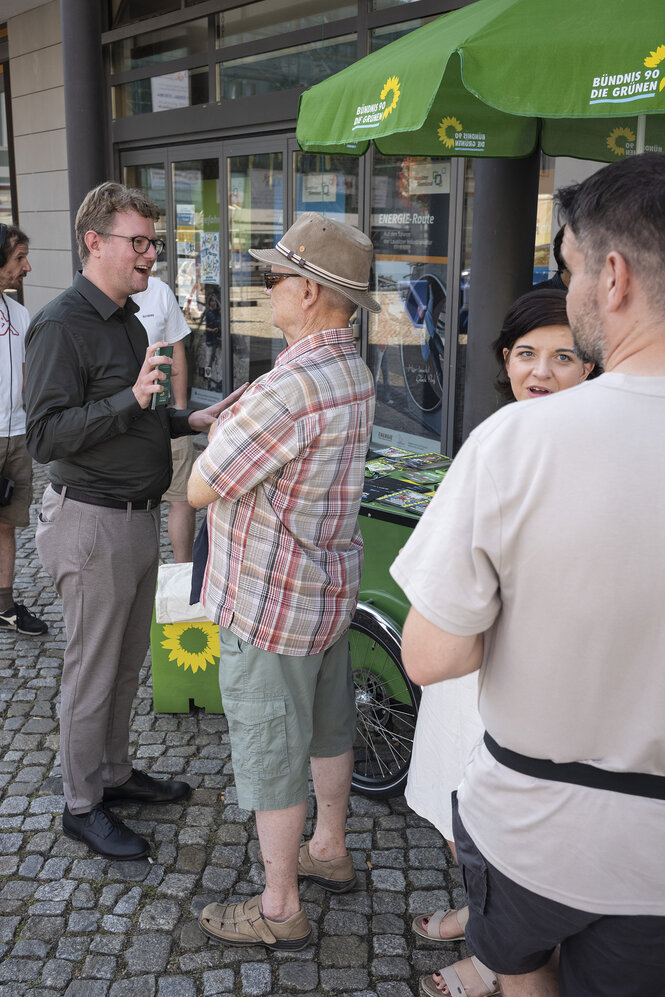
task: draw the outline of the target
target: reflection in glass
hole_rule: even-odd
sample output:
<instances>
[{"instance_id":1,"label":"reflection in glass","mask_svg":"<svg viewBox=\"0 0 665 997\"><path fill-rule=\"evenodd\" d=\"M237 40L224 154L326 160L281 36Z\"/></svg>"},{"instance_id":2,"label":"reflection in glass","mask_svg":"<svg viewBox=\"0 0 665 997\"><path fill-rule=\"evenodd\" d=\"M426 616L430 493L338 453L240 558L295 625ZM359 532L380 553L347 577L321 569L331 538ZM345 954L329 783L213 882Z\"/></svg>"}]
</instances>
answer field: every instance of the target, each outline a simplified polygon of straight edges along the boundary
<instances>
[{"instance_id":1,"label":"reflection in glass","mask_svg":"<svg viewBox=\"0 0 665 997\"><path fill-rule=\"evenodd\" d=\"M319 82L352 64L357 58L356 35L348 35L336 39L320 41L265 54L257 55L222 63L217 66L217 100L232 99L297 87L304 88Z\"/></svg>"},{"instance_id":2,"label":"reflection in glass","mask_svg":"<svg viewBox=\"0 0 665 997\"><path fill-rule=\"evenodd\" d=\"M418 0L370 0L370 10L373 11L383 10L400 6L405 6Z\"/></svg>"},{"instance_id":3,"label":"reflection in glass","mask_svg":"<svg viewBox=\"0 0 665 997\"><path fill-rule=\"evenodd\" d=\"M192 400L206 405L219 400L220 394L224 393L221 314L219 205L219 167L218 158L177 162L172 168L172 178L176 241L176 296L192 332L186 343Z\"/></svg>"},{"instance_id":4,"label":"reflection in glass","mask_svg":"<svg viewBox=\"0 0 665 997\"><path fill-rule=\"evenodd\" d=\"M373 441L375 446L388 445L417 450L438 450L440 441L447 285L448 221L450 182L450 161L445 159L383 157L376 153L372 182L371 236L375 249L373 293L382 305L382 313L370 315L368 361L375 380L377 403Z\"/></svg>"},{"instance_id":5,"label":"reflection in glass","mask_svg":"<svg viewBox=\"0 0 665 997\"><path fill-rule=\"evenodd\" d=\"M133 21L179 9L181 0L111 0L111 28L131 23Z\"/></svg>"},{"instance_id":6,"label":"reflection in glass","mask_svg":"<svg viewBox=\"0 0 665 997\"><path fill-rule=\"evenodd\" d=\"M208 38L208 22L207 17L158 30L146 32L131 38L122 39L110 44L111 73L117 73L132 70L158 63L186 57L197 53L206 51Z\"/></svg>"},{"instance_id":7,"label":"reflection in glass","mask_svg":"<svg viewBox=\"0 0 665 997\"><path fill-rule=\"evenodd\" d=\"M162 164L125 166L123 173L123 181L127 187L140 189L159 207L160 217L155 223L156 236L165 242L166 247L155 263L151 273L168 283L168 268L167 261L169 248L167 239L166 218L166 203L165 170Z\"/></svg>"},{"instance_id":8,"label":"reflection in glass","mask_svg":"<svg viewBox=\"0 0 665 997\"><path fill-rule=\"evenodd\" d=\"M187 70L146 78L111 87L112 103L112 115L115 119L207 103L208 99L208 71L206 66L195 69Z\"/></svg>"},{"instance_id":9,"label":"reflection in glass","mask_svg":"<svg viewBox=\"0 0 665 997\"><path fill-rule=\"evenodd\" d=\"M296 152L294 159L295 218L306 211L314 211L358 227L358 170L359 160L348 156L322 155Z\"/></svg>"},{"instance_id":10,"label":"reflection in glass","mask_svg":"<svg viewBox=\"0 0 665 997\"><path fill-rule=\"evenodd\" d=\"M271 39L288 32L332 22L346 17L357 17L357 5L355 0L326 0L325 4L318 0L291 0L288 5L277 3L273 0L261 0L248 6L235 8L218 14L216 19L217 37L217 47L241 44L263 38Z\"/></svg>"},{"instance_id":11,"label":"reflection in glass","mask_svg":"<svg viewBox=\"0 0 665 997\"><path fill-rule=\"evenodd\" d=\"M9 158L9 142L6 119L6 109L5 104L6 98L4 74L4 67L0 66L0 222L11 226L13 219L11 185Z\"/></svg>"},{"instance_id":12,"label":"reflection in glass","mask_svg":"<svg viewBox=\"0 0 665 997\"><path fill-rule=\"evenodd\" d=\"M233 387L255 379L272 368L274 360L285 346L282 334L272 326L269 298L264 289L262 274L268 266L253 259L248 249L272 249L284 231L283 155L275 152L228 158L229 265L230 331L233 362Z\"/></svg>"},{"instance_id":13,"label":"reflection in glass","mask_svg":"<svg viewBox=\"0 0 665 997\"><path fill-rule=\"evenodd\" d=\"M369 37L369 51L373 52L387 45L408 33L422 26L434 18L417 18L394 25L389 25L380 27L370 30Z\"/></svg>"}]
</instances>

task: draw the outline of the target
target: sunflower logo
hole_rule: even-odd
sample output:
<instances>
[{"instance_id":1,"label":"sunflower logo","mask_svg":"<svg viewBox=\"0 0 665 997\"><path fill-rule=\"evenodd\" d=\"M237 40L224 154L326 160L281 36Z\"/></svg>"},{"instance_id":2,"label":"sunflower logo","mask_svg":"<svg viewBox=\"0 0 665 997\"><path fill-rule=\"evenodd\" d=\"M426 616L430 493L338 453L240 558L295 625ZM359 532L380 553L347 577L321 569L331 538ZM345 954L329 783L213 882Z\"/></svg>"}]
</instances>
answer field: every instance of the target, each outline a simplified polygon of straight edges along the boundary
<instances>
[{"instance_id":1,"label":"sunflower logo","mask_svg":"<svg viewBox=\"0 0 665 997\"><path fill-rule=\"evenodd\" d=\"M448 116L442 119L437 132L439 139L443 145L452 150L455 142L454 135L449 134L449 129L453 128L453 133L457 133L461 132L463 127L461 123L457 118Z\"/></svg>"},{"instance_id":2,"label":"sunflower logo","mask_svg":"<svg viewBox=\"0 0 665 997\"><path fill-rule=\"evenodd\" d=\"M392 102L388 104L383 112L383 120L394 110L397 105L400 95L400 84L398 76L393 76L387 80L380 94L381 100L386 100L389 93L392 93Z\"/></svg>"},{"instance_id":3,"label":"sunflower logo","mask_svg":"<svg viewBox=\"0 0 665 997\"><path fill-rule=\"evenodd\" d=\"M161 646L169 650L169 661L175 661L178 667L189 668L195 674L199 668L204 672L207 666L219 658L218 627L211 623L205 622L164 624L163 631L165 638L161 642Z\"/></svg>"},{"instance_id":4,"label":"sunflower logo","mask_svg":"<svg viewBox=\"0 0 665 997\"><path fill-rule=\"evenodd\" d=\"M661 45L656 48L656 50L651 52L649 56L644 59L644 65L648 68L656 68L665 58L665 45ZM660 80L659 91L661 91L665 86L665 76Z\"/></svg>"},{"instance_id":5,"label":"sunflower logo","mask_svg":"<svg viewBox=\"0 0 665 997\"><path fill-rule=\"evenodd\" d=\"M636 138L635 134L628 127L615 127L607 138L606 143L611 152L618 156L625 156L626 152L626 143L634 143ZM618 141L620 138L625 140L623 144Z\"/></svg>"}]
</instances>

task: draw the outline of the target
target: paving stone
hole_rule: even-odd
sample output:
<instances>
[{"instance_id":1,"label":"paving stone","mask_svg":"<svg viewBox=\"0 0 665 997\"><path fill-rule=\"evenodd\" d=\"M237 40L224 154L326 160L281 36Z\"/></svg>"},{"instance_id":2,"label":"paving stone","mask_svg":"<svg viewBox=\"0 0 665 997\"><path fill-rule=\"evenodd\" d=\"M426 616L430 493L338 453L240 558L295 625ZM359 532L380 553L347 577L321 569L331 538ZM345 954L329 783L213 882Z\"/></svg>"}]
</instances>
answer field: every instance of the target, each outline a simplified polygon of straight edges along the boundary
<instances>
[{"instance_id":1,"label":"paving stone","mask_svg":"<svg viewBox=\"0 0 665 997\"><path fill-rule=\"evenodd\" d=\"M368 931L368 924L367 917L363 915L350 912L333 911L326 916L323 926L324 933L332 935L346 935L350 934L366 936Z\"/></svg>"},{"instance_id":2,"label":"paving stone","mask_svg":"<svg viewBox=\"0 0 665 997\"><path fill-rule=\"evenodd\" d=\"M155 997L156 993L156 980L154 976L150 975L141 976L129 979L122 979L112 984L109 993L109 997Z\"/></svg>"},{"instance_id":3,"label":"paving stone","mask_svg":"<svg viewBox=\"0 0 665 997\"><path fill-rule=\"evenodd\" d=\"M220 893L222 893L232 888L238 879L238 875L236 871L232 869L225 869L212 866L208 866L203 874L202 880L202 884L204 888Z\"/></svg>"},{"instance_id":4,"label":"paving stone","mask_svg":"<svg viewBox=\"0 0 665 997\"><path fill-rule=\"evenodd\" d=\"M373 869L371 875L372 885L375 890L386 890L404 892L406 885L405 877L402 871L398 869Z\"/></svg>"},{"instance_id":5,"label":"paving stone","mask_svg":"<svg viewBox=\"0 0 665 997\"><path fill-rule=\"evenodd\" d=\"M389 913L398 915L404 913L406 906L406 901L404 895L400 893L379 892L374 893L372 901L374 912L378 914Z\"/></svg>"},{"instance_id":6,"label":"paving stone","mask_svg":"<svg viewBox=\"0 0 665 997\"><path fill-rule=\"evenodd\" d=\"M187 977L179 976L163 977L159 979L157 993L158 997L197 997L196 983Z\"/></svg>"},{"instance_id":7,"label":"paving stone","mask_svg":"<svg viewBox=\"0 0 665 997\"><path fill-rule=\"evenodd\" d=\"M129 972L136 972L140 971L152 973L162 973L167 965L172 945L172 938L165 934L150 932L136 934L132 945L125 951L124 956Z\"/></svg>"},{"instance_id":8,"label":"paving stone","mask_svg":"<svg viewBox=\"0 0 665 997\"><path fill-rule=\"evenodd\" d=\"M112 956L95 953L87 956L83 965L80 975L85 978L101 979L112 980L116 972L117 963L117 959Z\"/></svg>"},{"instance_id":9,"label":"paving stone","mask_svg":"<svg viewBox=\"0 0 665 997\"><path fill-rule=\"evenodd\" d=\"M374 954L377 956L401 956L407 954L407 947L405 939L402 935L390 934L377 935L374 941Z\"/></svg>"},{"instance_id":10,"label":"paving stone","mask_svg":"<svg viewBox=\"0 0 665 997\"><path fill-rule=\"evenodd\" d=\"M72 964L68 961L60 959L50 959L44 966L40 981L43 986L51 987L60 992L69 984L73 974Z\"/></svg>"},{"instance_id":11,"label":"paving stone","mask_svg":"<svg viewBox=\"0 0 665 997\"><path fill-rule=\"evenodd\" d=\"M19 939L13 948L11 953L12 957L30 957L44 959L50 947L49 943L36 939Z\"/></svg>"},{"instance_id":12,"label":"paving stone","mask_svg":"<svg viewBox=\"0 0 665 997\"><path fill-rule=\"evenodd\" d=\"M71 914L68 923L68 931L84 934L89 933L96 932L100 917L100 913L96 911L79 911Z\"/></svg>"},{"instance_id":13,"label":"paving stone","mask_svg":"<svg viewBox=\"0 0 665 997\"><path fill-rule=\"evenodd\" d=\"M10 942L14 936L15 930L20 921L20 917L0 917L0 942Z\"/></svg>"},{"instance_id":14,"label":"paving stone","mask_svg":"<svg viewBox=\"0 0 665 997\"><path fill-rule=\"evenodd\" d=\"M299 962L288 963L279 967L278 976L280 985L295 989L301 991L313 990L318 986L319 978L318 966L311 964L303 964Z\"/></svg>"},{"instance_id":15,"label":"paving stone","mask_svg":"<svg viewBox=\"0 0 665 997\"><path fill-rule=\"evenodd\" d=\"M141 930L154 929L159 929L167 931L172 931L175 927L180 917L180 906L176 901L158 900L144 908L139 919L138 926Z\"/></svg>"},{"instance_id":16,"label":"paving stone","mask_svg":"<svg viewBox=\"0 0 665 997\"><path fill-rule=\"evenodd\" d=\"M71 898L72 906L76 908L89 908L95 906L95 895L91 886L86 883L82 883L76 890Z\"/></svg>"},{"instance_id":17,"label":"paving stone","mask_svg":"<svg viewBox=\"0 0 665 997\"><path fill-rule=\"evenodd\" d=\"M142 893L140 887L135 887L130 890L118 901L113 909L113 913L117 915L130 915L135 912L141 899Z\"/></svg>"},{"instance_id":18,"label":"paving stone","mask_svg":"<svg viewBox=\"0 0 665 997\"><path fill-rule=\"evenodd\" d=\"M398 958L380 957L373 960L371 968L373 974L378 977L397 979L409 979L411 975L411 969L407 959Z\"/></svg>"},{"instance_id":19,"label":"paving stone","mask_svg":"<svg viewBox=\"0 0 665 997\"><path fill-rule=\"evenodd\" d=\"M242 992L245 997L261 997L259 995L270 994L272 983L270 966L265 963L250 963L244 963L241 967L241 978Z\"/></svg>"},{"instance_id":20,"label":"paving stone","mask_svg":"<svg viewBox=\"0 0 665 997\"><path fill-rule=\"evenodd\" d=\"M173 896L182 897L190 893L195 888L197 877L193 875L174 873L166 876L159 888L159 892Z\"/></svg>"},{"instance_id":21,"label":"paving stone","mask_svg":"<svg viewBox=\"0 0 665 997\"><path fill-rule=\"evenodd\" d=\"M413 997L413 992L407 984L399 981L393 981L385 983L379 983L377 986L377 997Z\"/></svg>"},{"instance_id":22,"label":"paving stone","mask_svg":"<svg viewBox=\"0 0 665 997\"><path fill-rule=\"evenodd\" d=\"M234 971L227 969L203 972L202 976L203 986L203 997L215 997L219 994L228 993L232 992L234 985Z\"/></svg>"},{"instance_id":23,"label":"paving stone","mask_svg":"<svg viewBox=\"0 0 665 997\"><path fill-rule=\"evenodd\" d=\"M116 933L125 933L129 931L131 927L131 921L127 918L110 915L105 915L102 920L102 927L104 930Z\"/></svg>"},{"instance_id":24,"label":"paving stone","mask_svg":"<svg viewBox=\"0 0 665 997\"><path fill-rule=\"evenodd\" d=\"M71 961L78 961L85 955L91 943L90 938L80 937L65 937L60 939L57 949L56 957L60 959L67 959Z\"/></svg>"},{"instance_id":25,"label":"paving stone","mask_svg":"<svg viewBox=\"0 0 665 997\"><path fill-rule=\"evenodd\" d=\"M0 805L0 816L3 816L21 814L28 808L29 802L28 797L24 796L15 796L4 799Z\"/></svg>"},{"instance_id":26,"label":"paving stone","mask_svg":"<svg viewBox=\"0 0 665 997\"><path fill-rule=\"evenodd\" d=\"M15 959L10 957L4 960L0 965L0 983L9 982L24 982L37 979L42 970L42 965L41 961L30 959Z\"/></svg>"},{"instance_id":27,"label":"paving stone","mask_svg":"<svg viewBox=\"0 0 665 997\"><path fill-rule=\"evenodd\" d=\"M343 967L350 967L367 965L368 957L368 947L367 942L355 936L322 937L320 945L320 962L322 966Z\"/></svg>"},{"instance_id":28,"label":"paving stone","mask_svg":"<svg viewBox=\"0 0 665 997\"><path fill-rule=\"evenodd\" d=\"M355 991L366 988L368 984L369 978L368 972L363 969L351 969L347 968L339 969L322 969L320 973L321 985L324 990L336 994Z\"/></svg>"},{"instance_id":29,"label":"paving stone","mask_svg":"<svg viewBox=\"0 0 665 997\"><path fill-rule=\"evenodd\" d=\"M27 878L34 879L44 864L44 860L42 856L38 855L31 855L19 866L18 874Z\"/></svg>"},{"instance_id":30,"label":"paving stone","mask_svg":"<svg viewBox=\"0 0 665 997\"><path fill-rule=\"evenodd\" d=\"M124 938L120 935L98 935L90 941L90 951L105 954L112 954L116 955L120 953L124 944Z\"/></svg>"}]
</instances>

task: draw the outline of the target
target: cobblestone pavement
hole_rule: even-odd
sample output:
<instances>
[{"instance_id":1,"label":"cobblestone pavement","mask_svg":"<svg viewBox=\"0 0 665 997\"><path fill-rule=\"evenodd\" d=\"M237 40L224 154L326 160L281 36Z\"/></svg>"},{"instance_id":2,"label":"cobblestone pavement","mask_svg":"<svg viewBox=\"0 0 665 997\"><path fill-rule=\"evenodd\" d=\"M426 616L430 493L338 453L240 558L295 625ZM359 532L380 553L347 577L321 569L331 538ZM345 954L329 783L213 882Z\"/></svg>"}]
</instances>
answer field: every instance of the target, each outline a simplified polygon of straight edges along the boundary
<instances>
[{"instance_id":1,"label":"cobblestone pavement","mask_svg":"<svg viewBox=\"0 0 665 997\"><path fill-rule=\"evenodd\" d=\"M149 657L145 663L131 721L131 737L138 766L160 777L184 777L196 790L185 805L127 807L118 811L130 826L154 842L152 861L117 863L96 856L61 834L62 786L58 755L59 678L65 643L60 602L40 566L33 543L37 504L32 508L32 526L18 534L16 589L20 599L49 622L49 634L39 639L0 633L0 760L0 997L212 997L216 995L354 995L358 997L407 997L418 993L418 977L466 954L461 945L431 943L412 935L413 914L464 901L458 872L437 831L410 812L403 798L386 802L351 796L346 842L352 853L360 884L353 893L334 897L312 883L301 887L302 900L314 929L312 944L299 953L269 953L262 947L226 948L204 938L197 925L197 915L209 901L248 898L262 889L263 871L257 860L258 844L253 817L237 806L225 717L198 711L185 716L153 713ZM44 469L36 466L35 495L40 497L46 480ZM172 559L164 528L163 532L163 559Z\"/></svg>"}]
</instances>

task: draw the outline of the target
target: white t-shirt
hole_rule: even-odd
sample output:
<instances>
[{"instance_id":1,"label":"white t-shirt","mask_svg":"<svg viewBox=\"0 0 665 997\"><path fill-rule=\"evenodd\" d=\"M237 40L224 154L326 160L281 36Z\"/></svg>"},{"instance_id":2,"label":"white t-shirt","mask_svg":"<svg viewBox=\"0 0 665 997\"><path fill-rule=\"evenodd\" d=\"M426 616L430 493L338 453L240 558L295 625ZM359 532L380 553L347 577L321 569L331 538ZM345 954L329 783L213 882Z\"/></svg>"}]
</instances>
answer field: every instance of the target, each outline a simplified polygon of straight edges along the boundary
<instances>
[{"instance_id":1,"label":"white t-shirt","mask_svg":"<svg viewBox=\"0 0 665 997\"><path fill-rule=\"evenodd\" d=\"M559 762L580 761L611 770L665 775L665 614L662 609L665 575L665 379L612 374L545 399L507 406L472 433L391 572L422 616L446 631L465 636L485 631L485 652L479 678L479 709L484 725L500 745L524 754ZM525 888L576 908L599 913L665 915L665 801L530 778L497 763L482 743L473 750L459 793L461 819L482 853L498 869Z\"/></svg>"},{"instance_id":2,"label":"white t-shirt","mask_svg":"<svg viewBox=\"0 0 665 997\"><path fill-rule=\"evenodd\" d=\"M136 316L145 328L148 335L149 346L161 340L170 344L180 341L190 334L190 329L184 317L174 294L168 285L159 279L151 276L148 280L148 288L144 291L132 295L132 299L139 307L139 311Z\"/></svg>"},{"instance_id":3,"label":"white t-shirt","mask_svg":"<svg viewBox=\"0 0 665 997\"><path fill-rule=\"evenodd\" d=\"M23 365L25 361L25 335L29 325L30 318L27 309L5 293L0 301L0 437L25 435L26 420L23 402Z\"/></svg>"}]
</instances>

